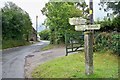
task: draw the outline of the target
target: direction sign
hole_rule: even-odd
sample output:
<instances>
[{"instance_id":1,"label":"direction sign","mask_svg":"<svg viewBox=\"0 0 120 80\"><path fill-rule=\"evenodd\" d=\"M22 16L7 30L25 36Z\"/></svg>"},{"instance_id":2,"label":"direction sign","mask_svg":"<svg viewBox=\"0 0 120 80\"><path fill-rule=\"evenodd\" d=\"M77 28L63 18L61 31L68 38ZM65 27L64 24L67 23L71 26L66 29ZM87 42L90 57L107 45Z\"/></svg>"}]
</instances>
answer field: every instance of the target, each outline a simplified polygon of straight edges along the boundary
<instances>
[{"instance_id":1,"label":"direction sign","mask_svg":"<svg viewBox=\"0 0 120 80\"><path fill-rule=\"evenodd\" d=\"M69 23L72 25L82 25L86 24L86 19L80 18L82 17L76 17L78 18L72 17L74 18L69 18Z\"/></svg>"},{"instance_id":2,"label":"direction sign","mask_svg":"<svg viewBox=\"0 0 120 80\"><path fill-rule=\"evenodd\" d=\"M85 31L86 29L86 25L77 25L76 27L75 25L75 30L78 31Z\"/></svg>"},{"instance_id":3,"label":"direction sign","mask_svg":"<svg viewBox=\"0 0 120 80\"><path fill-rule=\"evenodd\" d=\"M76 25L75 28L76 31L80 31L91 30L99 30L100 28L100 24L95 24L97 25Z\"/></svg>"},{"instance_id":4,"label":"direction sign","mask_svg":"<svg viewBox=\"0 0 120 80\"><path fill-rule=\"evenodd\" d=\"M86 25L86 30L99 30L100 28L100 24L95 24L97 25Z\"/></svg>"}]
</instances>

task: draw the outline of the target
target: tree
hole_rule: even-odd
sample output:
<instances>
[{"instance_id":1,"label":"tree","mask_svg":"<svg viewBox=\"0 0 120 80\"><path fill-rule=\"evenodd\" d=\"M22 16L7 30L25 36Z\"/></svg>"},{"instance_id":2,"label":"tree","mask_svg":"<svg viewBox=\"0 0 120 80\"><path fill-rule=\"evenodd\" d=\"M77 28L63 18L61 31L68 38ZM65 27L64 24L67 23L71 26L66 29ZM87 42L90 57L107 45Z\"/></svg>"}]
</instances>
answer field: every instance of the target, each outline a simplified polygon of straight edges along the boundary
<instances>
[{"instance_id":1,"label":"tree","mask_svg":"<svg viewBox=\"0 0 120 80\"><path fill-rule=\"evenodd\" d=\"M81 10L75 6L75 3L69 2L48 2L42 10L41 10L43 14L47 16L47 19L46 19L44 24L49 27L50 31L50 39L52 44L54 43L56 44L63 43L65 39L65 36L64 35L66 31L75 31L74 28L74 26L71 26L69 23L69 18L74 17L83 17L82 10Z\"/></svg>"},{"instance_id":2,"label":"tree","mask_svg":"<svg viewBox=\"0 0 120 80\"><path fill-rule=\"evenodd\" d=\"M81 10L82 10L83 17L87 19L88 19L89 9L87 4L85 3L87 2L76 2L75 5L76 3L76 7L77 7Z\"/></svg>"},{"instance_id":3,"label":"tree","mask_svg":"<svg viewBox=\"0 0 120 80\"><path fill-rule=\"evenodd\" d=\"M119 32L120 30L120 22L119 24L120 20L120 1L117 2L100 2L99 5L105 10L103 11L109 12L107 11L111 10L114 12L111 14L114 14L114 18L113 18L110 20L109 20L111 16L110 15L109 13L107 14L108 20L102 22L104 23L101 23L105 25L103 25L106 29L107 31L108 29L112 31L114 30ZM101 8L100 7L100 9L101 9ZM107 22L106 23L106 21L107 21ZM108 26L108 24L109 24L109 25ZM107 25L107 26L106 27L106 25ZM104 29L104 28L103 27L103 29Z\"/></svg>"},{"instance_id":4,"label":"tree","mask_svg":"<svg viewBox=\"0 0 120 80\"><path fill-rule=\"evenodd\" d=\"M106 11L112 10L114 15L116 15L120 16L120 1L116 2L100 2L99 5L101 6L100 11L103 7L104 11L108 12Z\"/></svg>"},{"instance_id":5,"label":"tree","mask_svg":"<svg viewBox=\"0 0 120 80\"><path fill-rule=\"evenodd\" d=\"M7 2L5 5L6 6L2 8L2 32L3 40L7 40L11 39L18 40L28 40L28 36L32 29L32 24L29 16L27 12L23 10L15 4L11 2Z\"/></svg>"}]
</instances>

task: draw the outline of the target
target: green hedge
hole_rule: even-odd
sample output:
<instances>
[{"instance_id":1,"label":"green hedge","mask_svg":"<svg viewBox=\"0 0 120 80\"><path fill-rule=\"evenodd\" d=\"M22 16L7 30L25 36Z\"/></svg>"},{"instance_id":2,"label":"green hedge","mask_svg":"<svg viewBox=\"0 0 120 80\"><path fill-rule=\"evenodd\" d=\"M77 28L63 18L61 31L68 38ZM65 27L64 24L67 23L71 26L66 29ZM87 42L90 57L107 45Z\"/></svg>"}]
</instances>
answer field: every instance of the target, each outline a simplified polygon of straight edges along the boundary
<instances>
[{"instance_id":1,"label":"green hedge","mask_svg":"<svg viewBox=\"0 0 120 80\"><path fill-rule=\"evenodd\" d=\"M50 38L50 30L46 30L48 29L44 30L39 33L41 41L42 40L49 40Z\"/></svg>"},{"instance_id":2,"label":"green hedge","mask_svg":"<svg viewBox=\"0 0 120 80\"><path fill-rule=\"evenodd\" d=\"M117 33L113 33L101 32L103 33L99 33L95 38L95 42L94 49L96 51L105 51L110 50L114 52L115 53L119 54L119 52L120 52L118 47L119 41L119 39L120 35Z\"/></svg>"}]
</instances>

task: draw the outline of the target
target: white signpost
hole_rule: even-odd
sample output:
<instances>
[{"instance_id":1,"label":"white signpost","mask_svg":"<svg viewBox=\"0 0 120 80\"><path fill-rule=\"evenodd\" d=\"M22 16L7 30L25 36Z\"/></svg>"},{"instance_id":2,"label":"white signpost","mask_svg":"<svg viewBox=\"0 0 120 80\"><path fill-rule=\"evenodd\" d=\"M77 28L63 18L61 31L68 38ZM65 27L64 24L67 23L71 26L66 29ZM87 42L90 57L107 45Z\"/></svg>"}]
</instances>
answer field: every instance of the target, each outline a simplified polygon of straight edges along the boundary
<instances>
[{"instance_id":1,"label":"white signpost","mask_svg":"<svg viewBox=\"0 0 120 80\"><path fill-rule=\"evenodd\" d=\"M82 25L86 24L86 19L84 19L80 17L75 17L77 18L73 17L75 18L69 18L69 23L72 25L81 25L84 24Z\"/></svg>"},{"instance_id":2,"label":"white signpost","mask_svg":"<svg viewBox=\"0 0 120 80\"><path fill-rule=\"evenodd\" d=\"M84 37L84 43L85 57L85 73L88 75L93 74L93 33L89 31L88 31L83 34L85 34ZM86 24L86 20L82 18L71 18L70 17L69 22L71 25L75 25L75 30L78 31L93 30L99 30L100 28L100 24L90 25L84 25Z\"/></svg>"},{"instance_id":3,"label":"white signpost","mask_svg":"<svg viewBox=\"0 0 120 80\"><path fill-rule=\"evenodd\" d=\"M91 30L99 30L100 28L100 24L96 24L94 25L76 25L75 28L76 31L80 31Z\"/></svg>"}]
</instances>

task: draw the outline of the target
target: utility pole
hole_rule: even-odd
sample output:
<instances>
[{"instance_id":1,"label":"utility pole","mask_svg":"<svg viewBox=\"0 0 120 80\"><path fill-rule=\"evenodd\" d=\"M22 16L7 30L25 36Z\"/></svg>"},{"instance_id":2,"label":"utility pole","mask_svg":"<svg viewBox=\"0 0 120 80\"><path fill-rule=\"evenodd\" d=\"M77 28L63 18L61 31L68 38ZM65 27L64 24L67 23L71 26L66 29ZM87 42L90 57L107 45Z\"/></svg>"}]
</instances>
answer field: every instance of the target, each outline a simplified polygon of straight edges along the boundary
<instances>
[{"instance_id":1,"label":"utility pole","mask_svg":"<svg viewBox=\"0 0 120 80\"><path fill-rule=\"evenodd\" d=\"M36 31L38 31L38 16L36 16Z\"/></svg>"},{"instance_id":2,"label":"utility pole","mask_svg":"<svg viewBox=\"0 0 120 80\"><path fill-rule=\"evenodd\" d=\"M84 42L85 50L85 74L88 75L93 74L93 31L91 30L92 31L87 31L83 34L85 34L84 36L84 40L85 44ZM89 16L90 20L90 25L94 24L93 23L93 0L90 0L89 4L90 8L89 6L90 11L89 9L90 18Z\"/></svg>"},{"instance_id":3,"label":"utility pole","mask_svg":"<svg viewBox=\"0 0 120 80\"><path fill-rule=\"evenodd\" d=\"M38 16L36 16L36 42L38 37L38 35L37 37L38 27Z\"/></svg>"}]
</instances>

